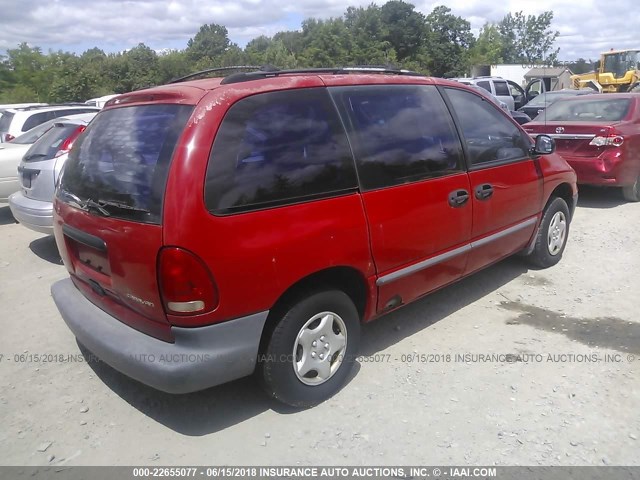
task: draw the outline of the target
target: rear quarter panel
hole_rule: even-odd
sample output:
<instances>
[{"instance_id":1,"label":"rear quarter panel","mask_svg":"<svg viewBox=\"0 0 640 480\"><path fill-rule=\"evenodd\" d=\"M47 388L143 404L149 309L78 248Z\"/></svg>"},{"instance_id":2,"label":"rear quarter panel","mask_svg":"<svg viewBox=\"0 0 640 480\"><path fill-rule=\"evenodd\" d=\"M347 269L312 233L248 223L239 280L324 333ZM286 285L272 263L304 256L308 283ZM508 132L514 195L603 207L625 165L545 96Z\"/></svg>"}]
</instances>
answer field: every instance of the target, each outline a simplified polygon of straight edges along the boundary
<instances>
[{"instance_id":1,"label":"rear quarter panel","mask_svg":"<svg viewBox=\"0 0 640 480\"><path fill-rule=\"evenodd\" d=\"M211 313L190 317L169 317L173 324L186 326L219 322L270 309L278 298L294 283L311 274L332 266L347 266L357 269L366 280L376 274L370 255L368 229L360 195L355 193L333 198L225 216L215 216L206 209L204 198L204 182L212 143L219 125L230 106L248 95L298 86L316 87L325 85L318 77L284 77L267 81L247 82L213 90L199 103L187 125L183 138L174 155L165 196L163 219L164 245L182 247L198 255L209 268L216 282L220 296L219 306Z\"/></svg>"}]
</instances>

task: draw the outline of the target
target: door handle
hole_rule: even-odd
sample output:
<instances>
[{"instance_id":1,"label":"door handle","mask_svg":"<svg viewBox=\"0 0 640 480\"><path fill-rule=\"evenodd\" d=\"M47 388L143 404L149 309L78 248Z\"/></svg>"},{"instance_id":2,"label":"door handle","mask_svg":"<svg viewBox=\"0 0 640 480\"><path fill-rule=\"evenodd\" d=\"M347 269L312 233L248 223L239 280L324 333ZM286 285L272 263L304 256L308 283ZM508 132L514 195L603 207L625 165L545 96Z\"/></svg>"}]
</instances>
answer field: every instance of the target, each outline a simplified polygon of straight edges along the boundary
<instances>
[{"instance_id":1,"label":"door handle","mask_svg":"<svg viewBox=\"0 0 640 480\"><path fill-rule=\"evenodd\" d=\"M493 195L494 190L491 184L483 184L476 187L475 188L475 197L479 200L485 200L489 198Z\"/></svg>"},{"instance_id":2,"label":"door handle","mask_svg":"<svg viewBox=\"0 0 640 480\"><path fill-rule=\"evenodd\" d=\"M450 193L448 199L449 205L455 208L459 207L465 204L469 199L469 192L463 189L459 189L461 190L456 190Z\"/></svg>"}]
</instances>

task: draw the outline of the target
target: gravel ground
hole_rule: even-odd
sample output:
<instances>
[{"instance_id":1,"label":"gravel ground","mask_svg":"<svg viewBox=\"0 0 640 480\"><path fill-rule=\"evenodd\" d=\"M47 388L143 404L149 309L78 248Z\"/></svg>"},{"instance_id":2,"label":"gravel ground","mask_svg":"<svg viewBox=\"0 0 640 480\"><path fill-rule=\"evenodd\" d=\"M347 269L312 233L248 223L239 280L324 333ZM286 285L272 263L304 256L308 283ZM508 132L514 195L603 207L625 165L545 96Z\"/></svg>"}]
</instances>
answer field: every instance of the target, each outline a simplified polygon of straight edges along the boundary
<instances>
[{"instance_id":1,"label":"gravel ground","mask_svg":"<svg viewBox=\"0 0 640 480\"><path fill-rule=\"evenodd\" d=\"M52 239L16 225L7 207L0 207L0 357L0 465L192 464L269 465L455 464L594 465L640 465L640 321L638 317L640 278L639 204L625 204L618 192L583 188L564 259L558 266L542 271L530 270L519 258L511 258L364 327L360 359L346 387L332 399L306 412L286 408L267 399L251 378L194 394L174 396L154 391L89 358L80 357L80 348L56 310L49 292L51 283L66 276ZM47 354L46 363L34 356Z\"/></svg>"}]
</instances>

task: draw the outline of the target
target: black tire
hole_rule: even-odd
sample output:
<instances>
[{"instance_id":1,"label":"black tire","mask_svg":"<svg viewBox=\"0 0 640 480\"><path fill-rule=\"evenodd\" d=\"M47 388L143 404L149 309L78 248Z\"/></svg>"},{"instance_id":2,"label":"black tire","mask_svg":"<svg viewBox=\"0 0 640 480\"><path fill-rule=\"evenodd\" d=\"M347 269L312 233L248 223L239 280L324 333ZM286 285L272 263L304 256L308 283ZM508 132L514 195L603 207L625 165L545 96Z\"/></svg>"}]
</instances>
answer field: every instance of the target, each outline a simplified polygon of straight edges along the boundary
<instances>
[{"instance_id":1,"label":"black tire","mask_svg":"<svg viewBox=\"0 0 640 480\"><path fill-rule=\"evenodd\" d=\"M280 319L266 333L258 360L256 373L263 388L268 395L281 402L296 407L309 407L314 406L331 397L343 386L355 360L359 348L360 330L359 316L355 306L351 300L344 292L336 290L325 290L308 294L290 307L284 309L279 315ZM333 345L327 351L332 353L325 359L332 358L336 367L324 380L314 374L315 370L311 370L308 378L303 378L307 382L324 382L311 385L303 382L296 371L294 355L300 359L306 355L317 355L313 348L306 349L299 345L296 354L293 347L298 344L298 336L307 323L316 316L329 311L341 319L343 325L333 316L324 325L331 325L334 332L346 329L345 340L346 344L341 353L333 352ZM318 322L326 317L321 317L313 322L306 330L311 335L319 335ZM324 348L324 342L315 349ZM336 362L341 356L341 362Z\"/></svg>"},{"instance_id":2,"label":"black tire","mask_svg":"<svg viewBox=\"0 0 640 480\"><path fill-rule=\"evenodd\" d=\"M640 175L633 185L627 186L622 188L622 192L625 199L630 202L640 202Z\"/></svg>"},{"instance_id":3,"label":"black tire","mask_svg":"<svg viewBox=\"0 0 640 480\"><path fill-rule=\"evenodd\" d=\"M562 257L568 238L570 222L570 216L567 204L562 198L554 197L548 204L544 212L536 237L534 249L527 259L534 265L540 268L548 268L558 263ZM561 247L555 241L553 246L560 249L552 250L550 245L551 241L549 238L551 224L557 214L559 219L564 219L565 224L564 233L561 242Z\"/></svg>"}]
</instances>

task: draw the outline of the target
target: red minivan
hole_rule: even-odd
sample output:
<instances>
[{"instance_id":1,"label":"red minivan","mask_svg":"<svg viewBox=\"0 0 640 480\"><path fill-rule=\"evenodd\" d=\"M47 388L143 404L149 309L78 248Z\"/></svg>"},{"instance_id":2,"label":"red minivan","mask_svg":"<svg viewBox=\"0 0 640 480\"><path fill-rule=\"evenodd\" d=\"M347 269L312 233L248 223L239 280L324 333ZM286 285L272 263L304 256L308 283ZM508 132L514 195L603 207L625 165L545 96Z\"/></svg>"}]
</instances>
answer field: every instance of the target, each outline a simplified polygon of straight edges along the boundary
<instances>
[{"instance_id":1,"label":"red minivan","mask_svg":"<svg viewBox=\"0 0 640 480\"><path fill-rule=\"evenodd\" d=\"M56 192L54 220L56 243L71 277L53 284L52 295L66 323L82 344L112 367L159 390L185 394L255 373L270 396L293 406L311 406L324 400L341 388L358 353L360 325L519 251L541 268L553 265L561 259L577 197L576 174L554 151L554 140L542 134L533 142L520 126L484 95L461 84L402 71L335 69L236 73L224 78L192 80L125 94L109 102L75 143Z\"/></svg>"}]
</instances>

